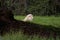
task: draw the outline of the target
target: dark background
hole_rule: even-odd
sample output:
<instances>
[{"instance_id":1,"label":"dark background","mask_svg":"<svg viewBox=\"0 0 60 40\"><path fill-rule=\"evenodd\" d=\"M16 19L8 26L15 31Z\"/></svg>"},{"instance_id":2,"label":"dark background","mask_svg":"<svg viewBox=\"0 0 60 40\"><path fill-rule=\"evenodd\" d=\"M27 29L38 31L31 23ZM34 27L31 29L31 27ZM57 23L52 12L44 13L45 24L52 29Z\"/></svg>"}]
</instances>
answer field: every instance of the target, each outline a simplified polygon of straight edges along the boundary
<instances>
[{"instance_id":1,"label":"dark background","mask_svg":"<svg viewBox=\"0 0 60 40\"><path fill-rule=\"evenodd\" d=\"M0 6L2 6L2 4L3 4L10 9L12 8L13 13L16 15L25 15L30 13L34 15L43 16L60 16L60 0L3 0L1 4L1 0L0 1Z\"/></svg>"}]
</instances>

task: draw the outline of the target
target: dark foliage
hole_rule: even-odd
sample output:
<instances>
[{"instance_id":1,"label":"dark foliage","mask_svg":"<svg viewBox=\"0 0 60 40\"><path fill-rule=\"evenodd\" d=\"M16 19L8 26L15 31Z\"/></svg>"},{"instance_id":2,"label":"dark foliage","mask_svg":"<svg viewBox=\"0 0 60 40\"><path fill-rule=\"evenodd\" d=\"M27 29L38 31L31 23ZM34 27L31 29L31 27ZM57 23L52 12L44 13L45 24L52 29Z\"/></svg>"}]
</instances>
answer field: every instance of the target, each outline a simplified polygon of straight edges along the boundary
<instances>
[{"instance_id":1,"label":"dark foliage","mask_svg":"<svg viewBox=\"0 0 60 40\"><path fill-rule=\"evenodd\" d=\"M23 34L28 35L36 35L34 34L45 37L49 37L51 34L53 37L60 36L60 28L57 28L53 26L49 25L41 25L33 23L27 22L19 21L15 19L14 19L13 15L12 10L7 9L9 8L3 7L0 9L0 35L5 35L6 33L10 33L11 31L11 30L15 32L19 32L17 31L22 30Z\"/></svg>"}]
</instances>

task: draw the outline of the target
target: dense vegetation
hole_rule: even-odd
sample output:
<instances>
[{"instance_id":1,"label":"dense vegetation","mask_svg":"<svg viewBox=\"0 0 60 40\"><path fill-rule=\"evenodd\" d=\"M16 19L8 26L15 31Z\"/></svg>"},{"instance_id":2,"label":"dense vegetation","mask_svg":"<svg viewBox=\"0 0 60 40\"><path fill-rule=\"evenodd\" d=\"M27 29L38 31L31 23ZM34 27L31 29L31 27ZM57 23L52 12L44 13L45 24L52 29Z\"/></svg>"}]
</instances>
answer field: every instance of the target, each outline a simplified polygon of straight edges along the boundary
<instances>
[{"instance_id":1,"label":"dense vegetation","mask_svg":"<svg viewBox=\"0 0 60 40\"><path fill-rule=\"evenodd\" d=\"M31 13L35 15L46 16L46 15L51 16L52 15L59 16L60 14L60 4L59 6L60 2L59 0L22 0L24 1L20 0L5 0L4 5L5 5L9 8L15 9L13 11L15 15L25 15Z\"/></svg>"},{"instance_id":2,"label":"dense vegetation","mask_svg":"<svg viewBox=\"0 0 60 40\"><path fill-rule=\"evenodd\" d=\"M56 39L53 38L51 34L51 36L47 38L48 37L39 37L39 35L35 36L37 35L32 36L34 37L30 36L24 35L20 32L19 32L15 34L11 33L13 34L7 34L5 35L6 36L0 37L1 40L60 40L60 37L58 36L56 36Z\"/></svg>"}]
</instances>

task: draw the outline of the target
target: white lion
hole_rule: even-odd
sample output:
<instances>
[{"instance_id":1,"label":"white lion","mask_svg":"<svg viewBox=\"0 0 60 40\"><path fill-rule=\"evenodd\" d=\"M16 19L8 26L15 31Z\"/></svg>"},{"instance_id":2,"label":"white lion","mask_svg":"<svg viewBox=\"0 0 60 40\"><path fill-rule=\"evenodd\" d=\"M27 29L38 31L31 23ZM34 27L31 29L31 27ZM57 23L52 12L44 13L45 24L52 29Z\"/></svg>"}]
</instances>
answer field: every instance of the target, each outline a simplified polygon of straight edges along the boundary
<instances>
[{"instance_id":1,"label":"white lion","mask_svg":"<svg viewBox=\"0 0 60 40\"><path fill-rule=\"evenodd\" d=\"M33 19L33 15L32 14L28 14L24 19L23 21L32 21Z\"/></svg>"}]
</instances>

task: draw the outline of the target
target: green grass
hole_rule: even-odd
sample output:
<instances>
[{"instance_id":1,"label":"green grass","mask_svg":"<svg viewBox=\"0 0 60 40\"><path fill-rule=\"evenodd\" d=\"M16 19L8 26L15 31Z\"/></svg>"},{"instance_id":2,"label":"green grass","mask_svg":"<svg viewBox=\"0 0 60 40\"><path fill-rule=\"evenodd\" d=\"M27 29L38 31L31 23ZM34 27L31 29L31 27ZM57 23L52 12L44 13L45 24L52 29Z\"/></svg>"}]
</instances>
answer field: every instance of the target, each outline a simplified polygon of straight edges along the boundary
<instances>
[{"instance_id":1,"label":"green grass","mask_svg":"<svg viewBox=\"0 0 60 40\"><path fill-rule=\"evenodd\" d=\"M7 34L2 37L2 40L55 40L51 35L49 38L45 37L38 37L38 35L36 36L35 34L33 37L31 36L24 35L20 32L19 32L15 34L11 33L13 34ZM56 40L60 40L60 39L57 35Z\"/></svg>"},{"instance_id":2,"label":"green grass","mask_svg":"<svg viewBox=\"0 0 60 40\"><path fill-rule=\"evenodd\" d=\"M36 37L35 34L32 38L32 36L24 35L20 32L14 34L13 33L11 34L7 34L0 38L3 40L55 40L52 36L48 37L49 38L45 37L38 37L38 34ZM57 35L56 40L60 40L60 37L58 36Z\"/></svg>"},{"instance_id":3,"label":"green grass","mask_svg":"<svg viewBox=\"0 0 60 40\"><path fill-rule=\"evenodd\" d=\"M58 27L60 27L60 17L48 16L34 16L34 18L32 22L34 23L46 25L52 25ZM15 16L14 15L15 19L20 20L22 20L26 17L24 16Z\"/></svg>"},{"instance_id":4,"label":"green grass","mask_svg":"<svg viewBox=\"0 0 60 40\"><path fill-rule=\"evenodd\" d=\"M2 40L55 40L51 35L49 38L45 37L44 38L42 37L39 38L37 34L37 37L35 34L32 38L32 36L24 35L20 32L18 32L14 34L13 33L11 34L7 34L3 36L1 37L3 38L0 38ZM46 16L34 16L34 18L32 22L34 23L46 25L51 25L60 27L60 17L48 16L50 17ZM15 16L14 15L15 19L20 20L22 20L26 17L24 16ZM57 35L56 40L60 40L60 39Z\"/></svg>"}]
</instances>

